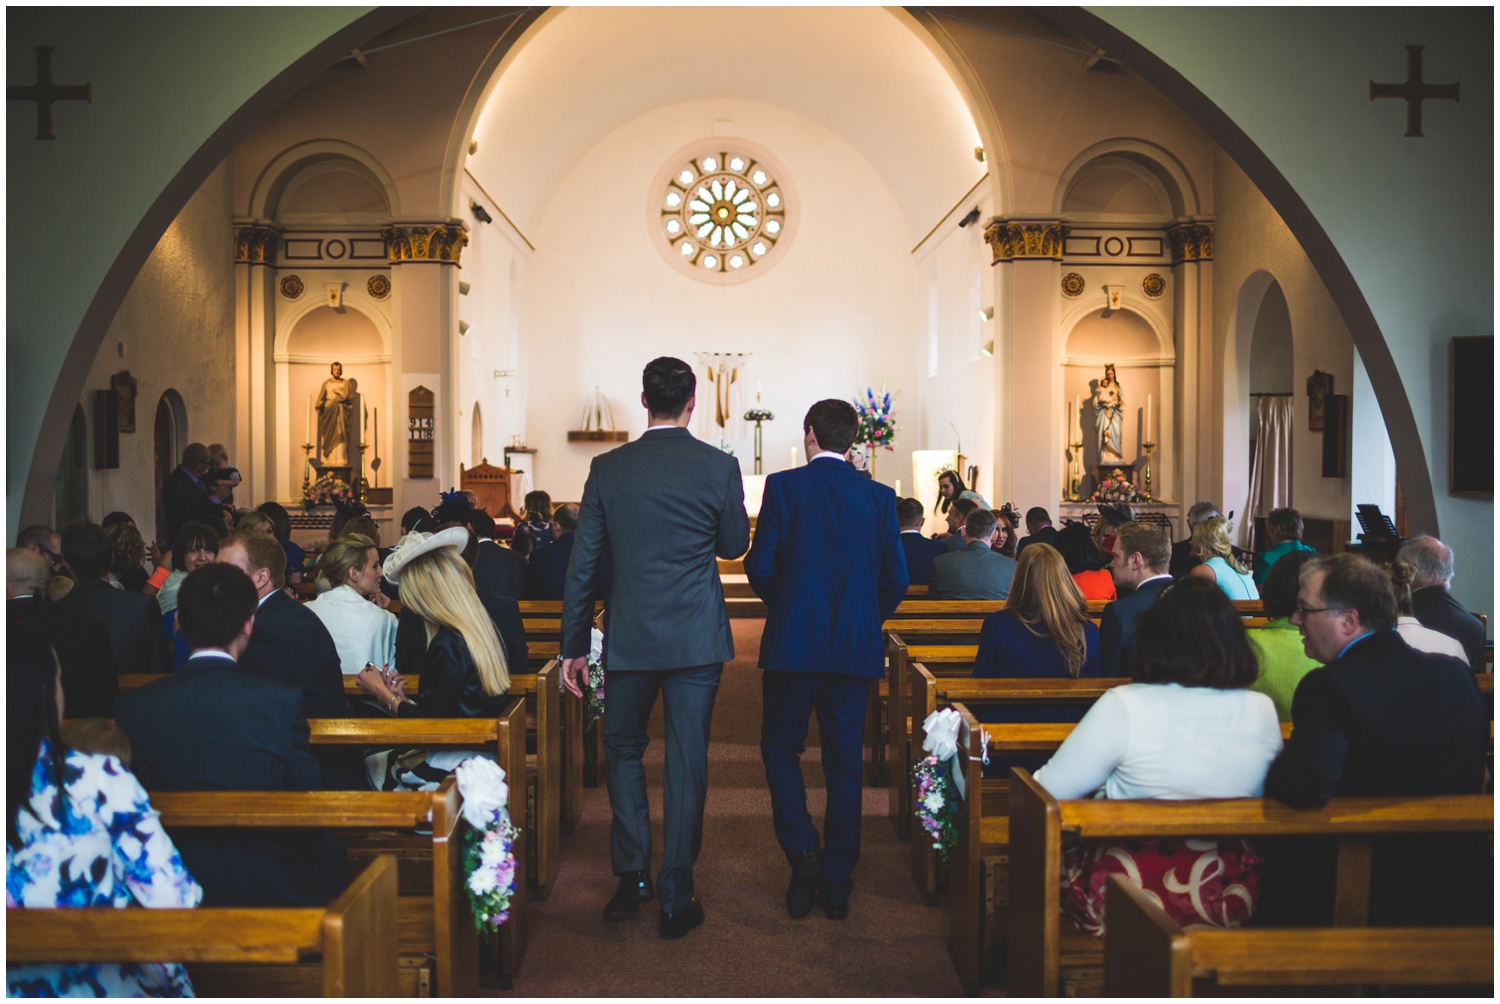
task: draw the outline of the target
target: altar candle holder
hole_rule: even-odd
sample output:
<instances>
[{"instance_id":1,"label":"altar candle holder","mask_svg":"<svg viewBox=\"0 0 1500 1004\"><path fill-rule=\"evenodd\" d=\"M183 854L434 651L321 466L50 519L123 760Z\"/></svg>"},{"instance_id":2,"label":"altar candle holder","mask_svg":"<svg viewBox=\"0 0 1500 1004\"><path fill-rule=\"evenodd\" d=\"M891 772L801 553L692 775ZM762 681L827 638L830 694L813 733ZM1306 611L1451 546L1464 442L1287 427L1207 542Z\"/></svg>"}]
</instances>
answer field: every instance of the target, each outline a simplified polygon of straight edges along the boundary
<instances>
[{"instance_id":1,"label":"altar candle holder","mask_svg":"<svg viewBox=\"0 0 1500 1004\"><path fill-rule=\"evenodd\" d=\"M1081 460L1083 443L1079 440L1070 444L1072 455L1072 472L1070 478L1070 501L1077 502L1082 501L1081 486L1082 482L1082 469Z\"/></svg>"},{"instance_id":2,"label":"altar candle holder","mask_svg":"<svg viewBox=\"0 0 1500 1004\"><path fill-rule=\"evenodd\" d=\"M1146 455L1146 459L1143 474L1143 493L1147 502L1155 501L1152 491L1152 467L1151 460L1156 443L1146 442L1141 444Z\"/></svg>"},{"instance_id":3,"label":"altar candle holder","mask_svg":"<svg viewBox=\"0 0 1500 1004\"><path fill-rule=\"evenodd\" d=\"M309 443L305 443L300 446L305 452L303 490L305 495L310 487L311 479L310 480L311 463L310 456L313 449L313 444Z\"/></svg>"}]
</instances>

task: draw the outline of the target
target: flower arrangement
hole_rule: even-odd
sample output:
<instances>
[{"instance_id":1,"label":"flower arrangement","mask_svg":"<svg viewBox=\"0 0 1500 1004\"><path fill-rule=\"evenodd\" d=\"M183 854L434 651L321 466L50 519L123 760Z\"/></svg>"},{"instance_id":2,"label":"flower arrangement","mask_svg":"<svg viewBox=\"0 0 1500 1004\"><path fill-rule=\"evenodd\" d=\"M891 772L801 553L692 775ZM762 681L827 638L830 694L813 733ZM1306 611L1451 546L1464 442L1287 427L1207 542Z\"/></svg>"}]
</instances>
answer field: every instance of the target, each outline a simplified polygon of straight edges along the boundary
<instances>
[{"instance_id":1,"label":"flower arrangement","mask_svg":"<svg viewBox=\"0 0 1500 1004\"><path fill-rule=\"evenodd\" d=\"M761 408L755 408L746 412L743 417L743 421L754 422L770 421L774 420L774 415L771 411Z\"/></svg>"},{"instance_id":2,"label":"flower arrangement","mask_svg":"<svg viewBox=\"0 0 1500 1004\"><path fill-rule=\"evenodd\" d=\"M504 781L504 771L492 760L476 756L464 761L456 770L460 792L463 797L462 813L470 825L464 839L463 855L465 886L478 930L494 932L508 920L512 899L518 892L514 846L519 833L510 820L506 805L509 791Z\"/></svg>"},{"instance_id":3,"label":"flower arrangement","mask_svg":"<svg viewBox=\"0 0 1500 1004\"><path fill-rule=\"evenodd\" d=\"M332 474L324 474L303 489L303 505L307 508L322 504L331 504L335 505L346 504L356 501L353 489L342 480Z\"/></svg>"},{"instance_id":4,"label":"flower arrangement","mask_svg":"<svg viewBox=\"0 0 1500 1004\"><path fill-rule=\"evenodd\" d=\"M882 383L880 397L872 388L867 388L864 400L857 397L852 402L858 415L859 423L854 442L858 445L880 446L888 450L894 450L894 437L897 431L892 396Z\"/></svg>"},{"instance_id":5,"label":"flower arrangement","mask_svg":"<svg viewBox=\"0 0 1500 1004\"><path fill-rule=\"evenodd\" d=\"M605 673L602 662L602 633L596 629L591 629L591 645L587 663L587 670L583 684L585 704L585 728L602 718L604 711L604 697Z\"/></svg>"},{"instance_id":6,"label":"flower arrangement","mask_svg":"<svg viewBox=\"0 0 1500 1004\"><path fill-rule=\"evenodd\" d=\"M1090 497L1090 502L1125 503L1135 502L1142 499L1134 484L1122 474L1117 472L1102 481Z\"/></svg>"},{"instance_id":7,"label":"flower arrangement","mask_svg":"<svg viewBox=\"0 0 1500 1004\"><path fill-rule=\"evenodd\" d=\"M943 864L948 864L951 849L957 844L959 835L953 820L958 796L947 765L933 754L920 761L914 769L913 780L915 791L915 812L918 823L929 836L933 847Z\"/></svg>"}]
</instances>

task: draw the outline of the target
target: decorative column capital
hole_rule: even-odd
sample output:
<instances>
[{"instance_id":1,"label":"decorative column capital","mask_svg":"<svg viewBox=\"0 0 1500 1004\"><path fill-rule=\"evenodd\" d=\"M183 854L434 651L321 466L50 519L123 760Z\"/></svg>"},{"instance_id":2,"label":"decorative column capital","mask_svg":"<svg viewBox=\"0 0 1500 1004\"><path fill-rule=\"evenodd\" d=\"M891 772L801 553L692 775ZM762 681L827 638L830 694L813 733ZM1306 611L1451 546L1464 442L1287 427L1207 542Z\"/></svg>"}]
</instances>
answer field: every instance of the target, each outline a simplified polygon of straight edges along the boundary
<instances>
[{"instance_id":1,"label":"decorative column capital","mask_svg":"<svg viewBox=\"0 0 1500 1004\"><path fill-rule=\"evenodd\" d=\"M1167 227L1165 231L1170 250L1173 265L1189 261L1212 261L1214 256L1213 228L1211 219L1200 219L1180 222Z\"/></svg>"},{"instance_id":2,"label":"decorative column capital","mask_svg":"<svg viewBox=\"0 0 1500 1004\"><path fill-rule=\"evenodd\" d=\"M406 225L391 225L381 231L386 243L388 260L393 263L409 261L430 261L458 263L462 250L468 243L466 228L460 220L446 223Z\"/></svg>"},{"instance_id":3,"label":"decorative column capital","mask_svg":"<svg viewBox=\"0 0 1500 1004\"><path fill-rule=\"evenodd\" d=\"M1009 219L996 218L989 223L984 232L984 239L991 246L993 253L992 263L1021 259L1044 259L1061 260L1063 256L1064 240L1068 229L1061 220Z\"/></svg>"},{"instance_id":4,"label":"decorative column capital","mask_svg":"<svg viewBox=\"0 0 1500 1004\"><path fill-rule=\"evenodd\" d=\"M255 221L238 219L235 237L235 263L266 264L274 264L277 243L281 235L280 229L266 221Z\"/></svg>"}]
</instances>

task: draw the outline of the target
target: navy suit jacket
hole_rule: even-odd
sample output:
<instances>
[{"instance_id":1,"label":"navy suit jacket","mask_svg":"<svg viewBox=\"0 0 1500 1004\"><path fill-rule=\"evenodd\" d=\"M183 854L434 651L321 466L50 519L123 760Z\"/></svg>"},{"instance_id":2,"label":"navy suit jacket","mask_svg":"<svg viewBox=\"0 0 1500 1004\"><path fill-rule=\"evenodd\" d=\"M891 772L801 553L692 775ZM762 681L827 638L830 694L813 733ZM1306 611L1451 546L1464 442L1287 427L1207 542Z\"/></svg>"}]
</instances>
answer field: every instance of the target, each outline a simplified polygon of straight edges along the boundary
<instances>
[{"instance_id":1,"label":"navy suit jacket","mask_svg":"<svg viewBox=\"0 0 1500 1004\"><path fill-rule=\"evenodd\" d=\"M908 588L908 574L895 511L896 495L890 488L863 477L841 460L821 457L804 466L768 476L751 548L743 562L752 589L766 602L769 611L762 638L759 667L773 671L838 674L874 679L885 675L882 622L893 614Z\"/></svg>"},{"instance_id":2,"label":"navy suit jacket","mask_svg":"<svg viewBox=\"0 0 1500 1004\"><path fill-rule=\"evenodd\" d=\"M526 598L532 600L564 600L570 562L577 534L569 531L552 542L538 548L531 555L527 569ZM608 598L611 573L609 550L601 552L595 583L594 595L596 599Z\"/></svg>"},{"instance_id":3,"label":"navy suit jacket","mask_svg":"<svg viewBox=\"0 0 1500 1004\"><path fill-rule=\"evenodd\" d=\"M947 553L946 543L923 536L918 532L902 532L900 538L907 565L909 584L929 584L932 564L935 557Z\"/></svg>"},{"instance_id":4,"label":"navy suit jacket","mask_svg":"<svg viewBox=\"0 0 1500 1004\"><path fill-rule=\"evenodd\" d=\"M1021 539L1016 548L1017 559L1026 546L1035 543L1044 543L1055 546L1057 536L1059 531L1050 524L1039 529L1035 534L1031 534Z\"/></svg>"},{"instance_id":5,"label":"navy suit jacket","mask_svg":"<svg viewBox=\"0 0 1500 1004\"><path fill-rule=\"evenodd\" d=\"M1129 660L1133 647L1136 621L1160 596L1173 580L1163 577L1143 584L1132 592L1106 605L1102 613L1100 627L1100 677L1115 677L1128 675Z\"/></svg>"}]
</instances>

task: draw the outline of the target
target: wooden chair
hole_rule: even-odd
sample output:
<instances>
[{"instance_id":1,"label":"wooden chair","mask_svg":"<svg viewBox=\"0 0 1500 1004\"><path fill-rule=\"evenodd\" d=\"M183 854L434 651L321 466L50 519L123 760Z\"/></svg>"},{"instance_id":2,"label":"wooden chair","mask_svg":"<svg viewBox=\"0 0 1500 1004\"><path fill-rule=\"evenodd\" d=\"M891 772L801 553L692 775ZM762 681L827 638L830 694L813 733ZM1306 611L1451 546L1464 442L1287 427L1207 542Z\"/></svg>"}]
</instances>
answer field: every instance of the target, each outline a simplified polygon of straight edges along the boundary
<instances>
[{"instance_id":1,"label":"wooden chair","mask_svg":"<svg viewBox=\"0 0 1500 1004\"><path fill-rule=\"evenodd\" d=\"M1337 883L1334 906L1335 927L1367 926L1373 841L1378 834L1493 832L1493 799L1487 795L1368 798L1335 798L1319 809L1295 809L1271 799L1175 800L1056 800L1023 769L1013 770L1009 802L1009 992L1018 996L1057 996L1068 980L1064 970L1072 969L1079 984L1102 978L1103 944L1064 923L1060 910L1062 837L1081 840L1174 837L1246 837L1329 836L1338 838Z\"/></svg>"},{"instance_id":2,"label":"wooden chair","mask_svg":"<svg viewBox=\"0 0 1500 1004\"><path fill-rule=\"evenodd\" d=\"M1143 893L1117 874L1109 876L1105 905L1109 928L1104 949L1103 995L1107 997L1192 997L1198 989L1206 995L1250 995L1265 991L1249 988L1374 985L1482 985L1494 983L1494 928L1380 928L1183 930Z\"/></svg>"},{"instance_id":3,"label":"wooden chair","mask_svg":"<svg viewBox=\"0 0 1500 1004\"><path fill-rule=\"evenodd\" d=\"M376 859L354 879L344 893L323 908L114 909L87 908L13 911L7 926L7 963L117 963L175 961L187 964L198 995L211 995L216 987L227 986L235 996L318 995L329 997L391 997L397 994L397 861L387 854Z\"/></svg>"}]
</instances>

